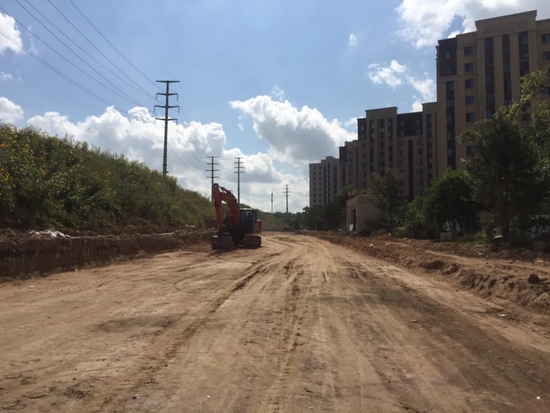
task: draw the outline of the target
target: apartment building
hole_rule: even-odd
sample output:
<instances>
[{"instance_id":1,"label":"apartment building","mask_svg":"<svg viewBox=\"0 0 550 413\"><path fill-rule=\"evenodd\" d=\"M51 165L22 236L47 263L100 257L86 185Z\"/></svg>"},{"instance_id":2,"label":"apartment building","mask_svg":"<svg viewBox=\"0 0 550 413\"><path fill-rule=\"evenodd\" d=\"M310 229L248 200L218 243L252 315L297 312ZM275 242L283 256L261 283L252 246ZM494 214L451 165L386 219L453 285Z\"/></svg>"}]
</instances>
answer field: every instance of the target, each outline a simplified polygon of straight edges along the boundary
<instances>
[{"instance_id":1,"label":"apartment building","mask_svg":"<svg viewBox=\"0 0 550 413\"><path fill-rule=\"evenodd\" d=\"M309 193L309 206L312 207L318 205L327 205L334 200L341 188L340 169L339 159L329 156L319 163L315 163L309 164L309 184L310 188Z\"/></svg>"},{"instance_id":2,"label":"apartment building","mask_svg":"<svg viewBox=\"0 0 550 413\"><path fill-rule=\"evenodd\" d=\"M438 135L442 138L437 153L439 167L438 174L442 174L446 168L455 169L460 166L459 160L475 153L475 148L471 146L458 145L456 139L462 131L472 127L477 120L491 117L500 106L508 106L520 98L520 78L534 70L550 67L550 19L536 21L536 11L527 12L482 20L476 22L476 31L440 41L437 47L437 112L441 116L437 128ZM550 89L546 88L545 93L550 96Z\"/></svg>"},{"instance_id":3,"label":"apartment building","mask_svg":"<svg viewBox=\"0 0 550 413\"><path fill-rule=\"evenodd\" d=\"M462 34L438 42L436 63L437 81L437 102L422 104L422 112L398 114L396 107L367 110L364 118L357 119L357 140L352 141L339 148L339 159L330 157L318 164L310 164L310 205L327 204L341 188L351 185L359 191L366 189L369 175L373 173L384 174L389 167L399 170L403 176L403 194L410 200L419 195L439 176L447 169L455 169L461 167L460 159L476 153L473 145L458 145L457 138L463 131L474 126L477 120L489 118L502 106L507 106L520 99L520 78L532 71L550 67L550 19L536 21L536 10L512 15L476 21L476 32ZM543 91L550 99L550 86ZM320 182L319 177L321 173L329 175ZM525 108L526 116L530 108Z\"/></svg>"}]
</instances>

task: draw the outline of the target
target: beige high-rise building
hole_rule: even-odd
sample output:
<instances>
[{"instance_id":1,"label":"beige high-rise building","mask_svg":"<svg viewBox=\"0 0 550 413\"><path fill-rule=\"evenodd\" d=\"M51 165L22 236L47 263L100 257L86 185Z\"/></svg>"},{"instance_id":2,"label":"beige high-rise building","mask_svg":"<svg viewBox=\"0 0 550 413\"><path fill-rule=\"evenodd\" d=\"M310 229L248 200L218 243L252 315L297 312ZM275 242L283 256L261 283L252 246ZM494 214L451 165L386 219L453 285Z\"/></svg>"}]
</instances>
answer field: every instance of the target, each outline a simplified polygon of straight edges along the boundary
<instances>
[{"instance_id":1,"label":"beige high-rise building","mask_svg":"<svg viewBox=\"0 0 550 413\"><path fill-rule=\"evenodd\" d=\"M339 184L340 182L340 170L339 159L330 156L318 163L309 164L309 183L310 187L309 198L309 206L312 207L318 205L327 205L334 200L341 188Z\"/></svg>"},{"instance_id":2,"label":"beige high-rise building","mask_svg":"<svg viewBox=\"0 0 550 413\"><path fill-rule=\"evenodd\" d=\"M440 40L437 49L437 110L439 114L438 135L441 139L437 153L438 175L442 174L446 168L457 169L460 159L475 153L475 148L471 146L458 145L456 139L464 130L473 126L476 121L491 117L499 107L509 105L520 98L520 78L532 71L544 68L550 68L550 19L536 21L536 11L527 12L477 21L475 32L458 35L452 38ZM547 87L545 94L550 94Z\"/></svg>"},{"instance_id":3,"label":"beige high-rise building","mask_svg":"<svg viewBox=\"0 0 550 413\"><path fill-rule=\"evenodd\" d=\"M472 127L479 119L490 118L500 106L509 105L520 98L520 78L537 69L550 68L550 19L536 21L536 10L517 14L477 21L476 25L477 31L442 40L437 47L437 102L422 104L422 112L398 114L396 107L367 110L366 117L357 119L357 139L340 147L338 159L330 157L320 163L310 165L310 205L327 205L341 188L350 185L359 191L366 189L369 175L373 173L384 174L390 167L399 170L403 176L403 194L410 200L419 195L439 176L448 168L455 169L460 166L460 159L475 154L475 147L470 145L458 145L456 138L465 130ZM550 97L550 87L546 87L544 93ZM335 178L339 182L334 186Z\"/></svg>"}]
</instances>

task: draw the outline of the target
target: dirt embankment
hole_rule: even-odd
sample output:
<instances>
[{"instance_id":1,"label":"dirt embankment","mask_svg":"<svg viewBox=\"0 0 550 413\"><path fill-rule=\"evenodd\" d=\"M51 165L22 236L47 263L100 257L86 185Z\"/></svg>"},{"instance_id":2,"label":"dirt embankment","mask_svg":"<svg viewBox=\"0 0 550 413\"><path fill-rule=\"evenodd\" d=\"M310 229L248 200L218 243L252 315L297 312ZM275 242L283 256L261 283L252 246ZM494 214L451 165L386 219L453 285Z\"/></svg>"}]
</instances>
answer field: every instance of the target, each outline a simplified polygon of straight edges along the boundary
<instances>
[{"instance_id":1,"label":"dirt embankment","mask_svg":"<svg viewBox=\"0 0 550 413\"><path fill-rule=\"evenodd\" d=\"M9 230L3 230L0 234L0 282L16 278L69 270L88 265L103 265L116 260L173 250L185 247L204 244L210 242L212 231L189 228L166 233L149 234L129 233L114 235L86 236L69 237L25 234Z\"/></svg>"},{"instance_id":2,"label":"dirt embankment","mask_svg":"<svg viewBox=\"0 0 550 413\"><path fill-rule=\"evenodd\" d=\"M547 258L539 254L531 261L532 253L512 250L494 251L485 246L467 246L449 243L429 243L425 241L407 240L393 240L387 237L353 238L336 233L311 232L312 235L338 245L415 270L445 278L458 288L470 290L481 296L495 301L501 304L511 302L539 313L550 314L550 269Z\"/></svg>"}]
</instances>

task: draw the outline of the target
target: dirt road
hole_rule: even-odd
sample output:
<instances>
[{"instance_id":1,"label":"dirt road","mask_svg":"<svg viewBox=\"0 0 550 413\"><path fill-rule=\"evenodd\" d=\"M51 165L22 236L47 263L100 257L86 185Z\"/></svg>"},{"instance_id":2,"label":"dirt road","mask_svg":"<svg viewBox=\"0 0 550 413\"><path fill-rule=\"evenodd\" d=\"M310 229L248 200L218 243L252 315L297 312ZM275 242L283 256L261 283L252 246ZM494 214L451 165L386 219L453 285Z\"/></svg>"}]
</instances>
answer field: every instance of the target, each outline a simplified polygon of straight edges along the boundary
<instances>
[{"instance_id":1,"label":"dirt road","mask_svg":"<svg viewBox=\"0 0 550 413\"><path fill-rule=\"evenodd\" d=\"M488 302L429 277L419 275L314 238L302 236L266 235L263 249L219 254L201 250L176 252L113 266L59 274L43 279L0 285L0 410L36 412L494 412L550 412L550 337L546 318L540 315L539 324L519 323L498 314L503 311Z\"/></svg>"}]
</instances>

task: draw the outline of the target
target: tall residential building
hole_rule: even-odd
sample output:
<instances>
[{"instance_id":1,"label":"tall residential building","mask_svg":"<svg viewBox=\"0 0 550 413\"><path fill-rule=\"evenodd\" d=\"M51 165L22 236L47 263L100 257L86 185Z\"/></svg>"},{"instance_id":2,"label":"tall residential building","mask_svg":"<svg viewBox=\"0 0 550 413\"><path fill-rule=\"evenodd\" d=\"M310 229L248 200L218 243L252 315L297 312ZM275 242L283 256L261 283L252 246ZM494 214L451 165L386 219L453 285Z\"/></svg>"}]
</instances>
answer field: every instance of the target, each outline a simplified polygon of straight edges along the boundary
<instances>
[{"instance_id":1,"label":"tall residential building","mask_svg":"<svg viewBox=\"0 0 550 413\"><path fill-rule=\"evenodd\" d=\"M403 176L402 186L404 195L411 199L420 194L433 180L436 175L437 165L436 153L437 143L437 103L425 103L421 112L398 114L395 107L366 110L366 118L358 118L358 140L347 142L341 147L339 151L341 187L351 185L359 191L366 189L369 175L375 173L382 175L390 168L398 169Z\"/></svg>"},{"instance_id":2,"label":"tall residential building","mask_svg":"<svg viewBox=\"0 0 550 413\"><path fill-rule=\"evenodd\" d=\"M446 168L456 169L460 159L474 153L475 147L458 145L455 138L463 131L473 126L475 121L491 117L499 107L509 105L520 98L520 78L532 71L544 68L550 68L550 19L536 21L536 10L522 13L477 21L475 32L458 35L452 38L440 40L437 49L437 110L439 114L438 133L441 139L437 152L438 174L442 174ZM550 96L550 89L546 88L545 93Z\"/></svg>"},{"instance_id":3,"label":"tall residential building","mask_svg":"<svg viewBox=\"0 0 550 413\"><path fill-rule=\"evenodd\" d=\"M327 205L334 200L341 188L340 183L340 175L339 160L331 156L327 157L319 163L315 163L309 164L309 183L310 187L309 196L309 203L310 207L318 205Z\"/></svg>"},{"instance_id":4,"label":"tall residential building","mask_svg":"<svg viewBox=\"0 0 550 413\"><path fill-rule=\"evenodd\" d=\"M318 164L310 164L310 206L320 204L325 205L333 199L338 190L350 184L359 191L366 189L369 175L373 173L382 174L392 167L400 171L404 177L402 185L404 195L410 200L421 193L448 168L455 169L460 166L460 159L475 154L475 147L470 145L459 145L456 139L463 131L473 126L477 120L489 118L502 106L507 106L520 99L520 78L532 71L550 67L550 19L536 21L536 10L517 14L477 21L475 31L439 41L437 48L437 102L422 104L422 112L398 114L396 107L367 110L364 118L357 119L357 140L347 142L339 150L339 160L331 157ZM546 87L544 92L550 99L550 87ZM329 174L323 180L319 180L320 173Z\"/></svg>"}]
</instances>

